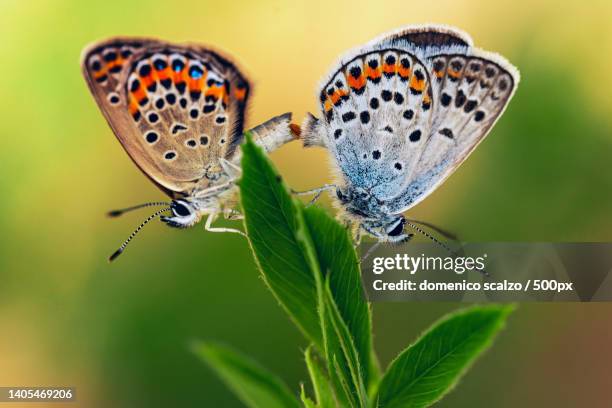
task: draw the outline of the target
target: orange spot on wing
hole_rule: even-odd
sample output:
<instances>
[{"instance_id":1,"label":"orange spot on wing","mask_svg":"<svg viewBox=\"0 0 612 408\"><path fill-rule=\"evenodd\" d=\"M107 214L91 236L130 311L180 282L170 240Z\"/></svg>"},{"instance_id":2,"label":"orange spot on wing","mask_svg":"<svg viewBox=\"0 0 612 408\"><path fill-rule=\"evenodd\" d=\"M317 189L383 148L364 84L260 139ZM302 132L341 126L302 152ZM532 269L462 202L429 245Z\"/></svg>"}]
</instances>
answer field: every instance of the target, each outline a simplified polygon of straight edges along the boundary
<instances>
[{"instance_id":1,"label":"orange spot on wing","mask_svg":"<svg viewBox=\"0 0 612 408\"><path fill-rule=\"evenodd\" d=\"M223 86L212 85L214 86L209 87L205 92L205 96L214 96L216 100L224 96L225 91Z\"/></svg>"},{"instance_id":2,"label":"orange spot on wing","mask_svg":"<svg viewBox=\"0 0 612 408\"><path fill-rule=\"evenodd\" d=\"M364 75L361 75L357 78L353 77L352 75L348 75L347 78L348 85L352 88L356 90L358 90L364 87L366 83L366 79Z\"/></svg>"},{"instance_id":3,"label":"orange spot on wing","mask_svg":"<svg viewBox=\"0 0 612 408\"><path fill-rule=\"evenodd\" d=\"M172 71L172 77L171 77L174 84L182 83L183 82L187 83L189 79L188 73L185 65L181 71L177 72L173 70Z\"/></svg>"},{"instance_id":4,"label":"orange spot on wing","mask_svg":"<svg viewBox=\"0 0 612 408\"><path fill-rule=\"evenodd\" d=\"M388 74L392 74L396 72L396 65L394 64L389 64L385 63L382 68L383 72Z\"/></svg>"},{"instance_id":5,"label":"orange spot on wing","mask_svg":"<svg viewBox=\"0 0 612 408\"><path fill-rule=\"evenodd\" d=\"M129 103L128 110L131 116L132 115L133 116L139 109L138 101L137 100L135 96L132 95L134 94L130 94L129 99Z\"/></svg>"},{"instance_id":6,"label":"orange spot on wing","mask_svg":"<svg viewBox=\"0 0 612 408\"><path fill-rule=\"evenodd\" d=\"M331 100L329 98L325 101L324 105L324 109L326 113L327 112L331 110L333 105L332 104Z\"/></svg>"},{"instance_id":7,"label":"orange spot on wing","mask_svg":"<svg viewBox=\"0 0 612 408\"><path fill-rule=\"evenodd\" d=\"M242 101L246 98L246 88L236 88L234 91L234 95L237 100Z\"/></svg>"},{"instance_id":8,"label":"orange spot on wing","mask_svg":"<svg viewBox=\"0 0 612 408\"><path fill-rule=\"evenodd\" d=\"M108 72L109 71L113 68L118 67L116 66L121 67L122 65L122 59L120 58L106 64L106 68Z\"/></svg>"},{"instance_id":9,"label":"orange spot on wing","mask_svg":"<svg viewBox=\"0 0 612 408\"><path fill-rule=\"evenodd\" d=\"M411 73L411 69L410 68L406 68L400 65L399 65L397 69L398 74L403 78L407 78L409 77Z\"/></svg>"},{"instance_id":10,"label":"orange spot on wing","mask_svg":"<svg viewBox=\"0 0 612 408\"><path fill-rule=\"evenodd\" d=\"M172 74L172 71L170 67L168 65L167 67L160 71L156 70L158 78L161 80L171 78Z\"/></svg>"},{"instance_id":11,"label":"orange spot on wing","mask_svg":"<svg viewBox=\"0 0 612 408\"><path fill-rule=\"evenodd\" d=\"M149 87L151 84L155 82L155 79L152 74L149 74L149 75L142 77L140 77L140 80L142 84L143 84L145 88Z\"/></svg>"},{"instance_id":12,"label":"orange spot on wing","mask_svg":"<svg viewBox=\"0 0 612 408\"><path fill-rule=\"evenodd\" d=\"M418 79L415 74L411 77L410 84L410 88L411 88L419 92L423 91L425 87L425 79Z\"/></svg>"},{"instance_id":13,"label":"orange spot on wing","mask_svg":"<svg viewBox=\"0 0 612 408\"><path fill-rule=\"evenodd\" d=\"M347 95L349 93L345 90L341 89L339 89L332 94L331 98L331 102L334 104L336 104L342 97Z\"/></svg>"},{"instance_id":14,"label":"orange spot on wing","mask_svg":"<svg viewBox=\"0 0 612 408\"><path fill-rule=\"evenodd\" d=\"M382 75L380 67L374 68L374 69L369 66L366 66L365 71L366 76L370 79L374 79L378 78Z\"/></svg>"},{"instance_id":15,"label":"orange spot on wing","mask_svg":"<svg viewBox=\"0 0 612 408\"><path fill-rule=\"evenodd\" d=\"M461 73L452 69L449 67L447 71L448 75L454 78L458 78L457 79L461 77Z\"/></svg>"},{"instance_id":16,"label":"orange spot on wing","mask_svg":"<svg viewBox=\"0 0 612 408\"><path fill-rule=\"evenodd\" d=\"M185 69L182 70L178 72L172 70L171 74L171 78L173 82L173 83L177 84L176 83L182 82L182 75L185 70Z\"/></svg>"},{"instance_id":17,"label":"orange spot on wing","mask_svg":"<svg viewBox=\"0 0 612 408\"><path fill-rule=\"evenodd\" d=\"M130 95L134 97L137 102L139 102L148 96L147 95L147 94L144 87L141 84L136 90L131 92Z\"/></svg>"},{"instance_id":18,"label":"orange spot on wing","mask_svg":"<svg viewBox=\"0 0 612 408\"><path fill-rule=\"evenodd\" d=\"M107 70L106 66L104 66L98 71L93 74L94 79L97 79L106 75L108 70Z\"/></svg>"},{"instance_id":19,"label":"orange spot on wing","mask_svg":"<svg viewBox=\"0 0 612 408\"><path fill-rule=\"evenodd\" d=\"M204 81L204 77L197 79L190 78L188 84L189 90L192 91L201 91L203 87Z\"/></svg>"}]
</instances>

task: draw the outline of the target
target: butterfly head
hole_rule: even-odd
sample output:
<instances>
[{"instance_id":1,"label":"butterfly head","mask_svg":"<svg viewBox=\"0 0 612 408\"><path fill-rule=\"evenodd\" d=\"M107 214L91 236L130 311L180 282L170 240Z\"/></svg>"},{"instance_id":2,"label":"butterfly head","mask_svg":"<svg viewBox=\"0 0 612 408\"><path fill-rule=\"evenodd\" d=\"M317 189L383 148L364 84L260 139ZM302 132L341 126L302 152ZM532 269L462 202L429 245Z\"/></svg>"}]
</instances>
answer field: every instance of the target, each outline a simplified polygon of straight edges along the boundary
<instances>
[{"instance_id":1,"label":"butterfly head","mask_svg":"<svg viewBox=\"0 0 612 408\"><path fill-rule=\"evenodd\" d=\"M361 222L360 227L369 234L384 242L399 243L409 240L413 235L404 232L404 227L406 223L406 220L403 215L399 214L400 215L392 215L377 219L366 219Z\"/></svg>"},{"instance_id":2,"label":"butterfly head","mask_svg":"<svg viewBox=\"0 0 612 408\"><path fill-rule=\"evenodd\" d=\"M195 225L201 219L201 214L193 203L183 199L172 200L170 205L170 209L172 213L172 216L162 216L161 220L169 226L177 228L186 228Z\"/></svg>"},{"instance_id":3,"label":"butterfly head","mask_svg":"<svg viewBox=\"0 0 612 408\"><path fill-rule=\"evenodd\" d=\"M389 214L385 203L365 189L361 188L337 188L336 195L340 203L346 211L349 218L356 219L360 227L368 233L382 241L389 242L403 242L411 238L413 234L405 234L404 229L406 221L403 215Z\"/></svg>"}]
</instances>

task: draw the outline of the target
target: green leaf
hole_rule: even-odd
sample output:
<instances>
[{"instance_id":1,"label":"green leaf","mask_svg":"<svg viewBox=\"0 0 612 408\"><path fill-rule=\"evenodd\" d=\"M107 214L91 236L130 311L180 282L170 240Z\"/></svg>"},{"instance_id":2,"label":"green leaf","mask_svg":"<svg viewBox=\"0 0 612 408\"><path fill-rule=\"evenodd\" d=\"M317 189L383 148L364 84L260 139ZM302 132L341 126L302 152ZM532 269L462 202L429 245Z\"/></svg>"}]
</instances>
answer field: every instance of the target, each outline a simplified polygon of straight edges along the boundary
<instances>
[{"instance_id":1,"label":"green leaf","mask_svg":"<svg viewBox=\"0 0 612 408\"><path fill-rule=\"evenodd\" d=\"M493 305L472 307L449 315L434 325L415 343L402 352L390 365L380 384L377 401L378 406L387 408L400 407L426 407L437 401L451 389L470 365L491 343L496 334L503 326L513 307Z\"/></svg>"},{"instance_id":2,"label":"green leaf","mask_svg":"<svg viewBox=\"0 0 612 408\"><path fill-rule=\"evenodd\" d=\"M304 408L317 408L317 405L306 395L305 390L303 384L301 384L301 388L300 397L303 404Z\"/></svg>"},{"instance_id":3,"label":"green leaf","mask_svg":"<svg viewBox=\"0 0 612 408\"><path fill-rule=\"evenodd\" d=\"M198 356L202 358L240 399L246 406L254 408L293 408L300 407L299 402L282 381L250 359L224 346L201 341L194 346L194 350Z\"/></svg>"},{"instance_id":4,"label":"green leaf","mask_svg":"<svg viewBox=\"0 0 612 408\"><path fill-rule=\"evenodd\" d=\"M367 402L367 396L362 374L363 372L355 345L352 337L344 321L341 316L338 308L334 301L329 285L329 278L325 290L325 306L324 337L326 340L326 360L334 362L333 368L344 391L348 395L351 405L359 407L365 407Z\"/></svg>"},{"instance_id":5,"label":"green leaf","mask_svg":"<svg viewBox=\"0 0 612 408\"><path fill-rule=\"evenodd\" d=\"M253 143L252 139L247 132L246 142L242 146L243 155L242 162L242 177L239 183L241 190L241 202L245 218L244 223L255 258L265 282L281 305L288 313L290 317L306 336L322 350L323 346L317 306L317 295L314 275L318 272L314 250L304 223L301 204L292 198L279 175L275 171L263 151Z\"/></svg>"},{"instance_id":6,"label":"green leaf","mask_svg":"<svg viewBox=\"0 0 612 408\"><path fill-rule=\"evenodd\" d=\"M334 401L333 391L332 390L328 379L315 359L313 348L314 347L310 346L305 350L305 359L317 402L317 406L321 408L334 408L336 405Z\"/></svg>"},{"instance_id":7,"label":"green leaf","mask_svg":"<svg viewBox=\"0 0 612 408\"><path fill-rule=\"evenodd\" d=\"M354 342L362 369L361 376L367 385L371 377L376 378L377 365L373 357L371 331L371 313L363 289L357 256L351 239L346 229L319 207L308 207L304 213L316 252L320 270L329 276L329 285L340 315L346 324Z\"/></svg>"},{"instance_id":8,"label":"green leaf","mask_svg":"<svg viewBox=\"0 0 612 408\"><path fill-rule=\"evenodd\" d=\"M363 290L356 253L346 230L325 212L316 208L304 209L302 203L292 198L281 179L261 149L257 147L247 134L247 142L243 145L242 178L240 182L242 206L245 216L245 226L254 255L266 283L293 320L327 359L330 378L339 403L362 407L365 400L364 384L368 384L368 378L376 379L377 375L371 337L371 315ZM324 281L328 281L332 302L327 297Z\"/></svg>"}]
</instances>

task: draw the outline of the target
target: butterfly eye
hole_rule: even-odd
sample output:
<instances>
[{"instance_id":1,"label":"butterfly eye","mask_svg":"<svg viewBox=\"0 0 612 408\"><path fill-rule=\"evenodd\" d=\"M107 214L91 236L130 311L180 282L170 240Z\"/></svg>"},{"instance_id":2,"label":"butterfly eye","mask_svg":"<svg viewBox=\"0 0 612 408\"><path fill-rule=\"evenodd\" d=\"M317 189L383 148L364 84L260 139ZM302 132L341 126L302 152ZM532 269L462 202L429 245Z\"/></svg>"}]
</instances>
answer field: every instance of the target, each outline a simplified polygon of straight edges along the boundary
<instances>
[{"instance_id":1,"label":"butterfly eye","mask_svg":"<svg viewBox=\"0 0 612 408\"><path fill-rule=\"evenodd\" d=\"M191 211L187 206L182 203L178 201L173 201L172 204L172 209L173 213L177 216L184 217L191 215Z\"/></svg>"},{"instance_id":2,"label":"butterfly eye","mask_svg":"<svg viewBox=\"0 0 612 408\"><path fill-rule=\"evenodd\" d=\"M405 220L402 218L392 230L388 232L388 235L393 237L398 236L403 232L404 228Z\"/></svg>"}]
</instances>

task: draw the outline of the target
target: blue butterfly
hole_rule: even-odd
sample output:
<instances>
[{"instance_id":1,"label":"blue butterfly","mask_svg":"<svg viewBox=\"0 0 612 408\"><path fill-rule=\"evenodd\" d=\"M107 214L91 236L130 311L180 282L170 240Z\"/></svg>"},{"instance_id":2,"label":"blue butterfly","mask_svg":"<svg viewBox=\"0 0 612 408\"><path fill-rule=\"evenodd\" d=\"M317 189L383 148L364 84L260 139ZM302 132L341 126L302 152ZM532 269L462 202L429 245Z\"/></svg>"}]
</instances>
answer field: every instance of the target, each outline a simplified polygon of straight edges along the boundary
<instances>
[{"instance_id":1,"label":"blue butterfly","mask_svg":"<svg viewBox=\"0 0 612 408\"><path fill-rule=\"evenodd\" d=\"M358 242L362 230L383 242L405 242L413 235L405 232L406 223L424 233L401 214L433 192L468 156L488 133L507 105L519 82L519 71L502 57L473 47L471 37L455 28L439 26L410 26L388 33L346 54L323 80L319 93L322 119L308 115L301 129L304 146L322 146L329 150L336 173L336 182L311 191L317 199L323 191L334 190L342 212L341 216L351 227Z\"/></svg>"}]
</instances>

